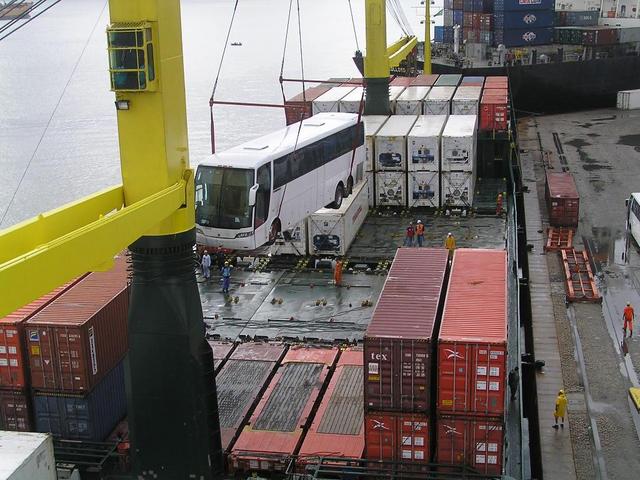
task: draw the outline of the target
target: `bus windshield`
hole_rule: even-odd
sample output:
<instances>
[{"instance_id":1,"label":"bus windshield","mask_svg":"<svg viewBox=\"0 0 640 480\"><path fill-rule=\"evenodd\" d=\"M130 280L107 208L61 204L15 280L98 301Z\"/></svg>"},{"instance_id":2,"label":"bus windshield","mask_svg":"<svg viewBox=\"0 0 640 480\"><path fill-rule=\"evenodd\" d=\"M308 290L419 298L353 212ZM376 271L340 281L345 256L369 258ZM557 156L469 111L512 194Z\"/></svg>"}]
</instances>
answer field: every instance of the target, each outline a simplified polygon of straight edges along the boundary
<instances>
[{"instance_id":1,"label":"bus windshield","mask_svg":"<svg viewBox=\"0 0 640 480\"><path fill-rule=\"evenodd\" d=\"M249 206L249 192L254 183L254 170L206 166L200 165L197 170L195 181L196 193L196 224L223 229L237 229L251 227L253 208Z\"/></svg>"}]
</instances>

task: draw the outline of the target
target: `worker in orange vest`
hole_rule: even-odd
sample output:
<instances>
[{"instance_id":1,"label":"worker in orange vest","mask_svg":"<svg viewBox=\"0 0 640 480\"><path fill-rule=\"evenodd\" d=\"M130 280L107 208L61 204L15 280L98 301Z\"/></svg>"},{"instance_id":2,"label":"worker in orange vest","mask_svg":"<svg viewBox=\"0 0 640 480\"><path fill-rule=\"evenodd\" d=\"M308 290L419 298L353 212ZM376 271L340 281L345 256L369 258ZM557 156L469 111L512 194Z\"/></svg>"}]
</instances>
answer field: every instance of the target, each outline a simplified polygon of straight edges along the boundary
<instances>
[{"instance_id":1,"label":"worker in orange vest","mask_svg":"<svg viewBox=\"0 0 640 480\"><path fill-rule=\"evenodd\" d=\"M626 331L628 327L630 333L629 337L632 337L633 331L634 310L629 301L626 305L623 312L623 322L624 320L623 329L623 338L626 337Z\"/></svg>"},{"instance_id":2,"label":"worker in orange vest","mask_svg":"<svg viewBox=\"0 0 640 480\"><path fill-rule=\"evenodd\" d=\"M496 208L496 216L501 216L503 212L503 197L501 192L497 197Z\"/></svg>"},{"instance_id":3,"label":"worker in orange vest","mask_svg":"<svg viewBox=\"0 0 640 480\"><path fill-rule=\"evenodd\" d=\"M338 260L335 265L334 272L334 281L336 286L341 286L342 280L342 274L343 264L342 260Z\"/></svg>"},{"instance_id":4,"label":"worker in orange vest","mask_svg":"<svg viewBox=\"0 0 640 480\"><path fill-rule=\"evenodd\" d=\"M564 390L560 390L556 398L554 414L555 422L553 426L554 429L558 429L558 419L561 419L560 427L564 429L564 422L566 414L568 401L566 396Z\"/></svg>"},{"instance_id":5,"label":"worker in orange vest","mask_svg":"<svg viewBox=\"0 0 640 480\"><path fill-rule=\"evenodd\" d=\"M415 228L415 232L416 234L418 247L422 247L423 245L424 239L425 227L421 220L417 220L417 223Z\"/></svg>"}]
</instances>

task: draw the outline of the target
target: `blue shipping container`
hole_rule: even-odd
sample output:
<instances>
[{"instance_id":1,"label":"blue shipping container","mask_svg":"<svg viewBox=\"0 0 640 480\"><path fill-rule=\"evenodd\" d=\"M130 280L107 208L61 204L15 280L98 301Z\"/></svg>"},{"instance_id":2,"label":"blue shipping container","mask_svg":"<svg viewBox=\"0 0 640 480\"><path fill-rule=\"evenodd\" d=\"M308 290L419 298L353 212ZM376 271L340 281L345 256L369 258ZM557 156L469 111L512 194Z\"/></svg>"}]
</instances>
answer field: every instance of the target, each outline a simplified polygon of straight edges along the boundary
<instances>
[{"instance_id":1,"label":"blue shipping container","mask_svg":"<svg viewBox=\"0 0 640 480\"><path fill-rule=\"evenodd\" d=\"M453 25L458 25L463 26L464 11L460 10L454 10L453 13Z\"/></svg>"},{"instance_id":2,"label":"blue shipping container","mask_svg":"<svg viewBox=\"0 0 640 480\"><path fill-rule=\"evenodd\" d=\"M472 12L473 10L473 4L474 0L464 0L463 6L463 10L466 12Z\"/></svg>"},{"instance_id":3,"label":"blue shipping container","mask_svg":"<svg viewBox=\"0 0 640 480\"><path fill-rule=\"evenodd\" d=\"M483 0L473 0L473 11L478 13L482 13L483 11Z\"/></svg>"},{"instance_id":4,"label":"blue shipping container","mask_svg":"<svg viewBox=\"0 0 640 480\"><path fill-rule=\"evenodd\" d=\"M87 395L67 395L60 393L36 392L34 396L34 412L36 431L46 433L51 433L55 436L67 439L91 441L102 441L107 437L126 414L126 400L123 362L121 362Z\"/></svg>"},{"instance_id":5,"label":"blue shipping container","mask_svg":"<svg viewBox=\"0 0 640 480\"><path fill-rule=\"evenodd\" d=\"M515 29L495 30L495 43L498 44L502 43L507 47L512 47L536 45L544 45L553 43L553 28L539 28L535 29Z\"/></svg>"},{"instance_id":6,"label":"blue shipping container","mask_svg":"<svg viewBox=\"0 0 640 480\"><path fill-rule=\"evenodd\" d=\"M444 29L444 43L446 43L450 44L454 43L453 29L454 28L450 26L446 26Z\"/></svg>"},{"instance_id":7,"label":"blue shipping container","mask_svg":"<svg viewBox=\"0 0 640 480\"><path fill-rule=\"evenodd\" d=\"M496 29L512 29L531 28L552 27L554 24L554 12L550 10L542 10L538 11L516 11L498 12L494 13L494 25Z\"/></svg>"},{"instance_id":8,"label":"blue shipping container","mask_svg":"<svg viewBox=\"0 0 640 480\"><path fill-rule=\"evenodd\" d=\"M434 37L433 41L436 42L440 43L444 43L444 31L445 27L443 26L435 26L434 29Z\"/></svg>"},{"instance_id":9,"label":"blue shipping container","mask_svg":"<svg viewBox=\"0 0 640 480\"><path fill-rule=\"evenodd\" d=\"M555 0L495 0L494 5L494 11L519 11L542 10L549 10L553 12L555 8Z\"/></svg>"},{"instance_id":10,"label":"blue shipping container","mask_svg":"<svg viewBox=\"0 0 640 480\"><path fill-rule=\"evenodd\" d=\"M556 11L556 26L597 26L599 18L599 10L594 11Z\"/></svg>"}]
</instances>

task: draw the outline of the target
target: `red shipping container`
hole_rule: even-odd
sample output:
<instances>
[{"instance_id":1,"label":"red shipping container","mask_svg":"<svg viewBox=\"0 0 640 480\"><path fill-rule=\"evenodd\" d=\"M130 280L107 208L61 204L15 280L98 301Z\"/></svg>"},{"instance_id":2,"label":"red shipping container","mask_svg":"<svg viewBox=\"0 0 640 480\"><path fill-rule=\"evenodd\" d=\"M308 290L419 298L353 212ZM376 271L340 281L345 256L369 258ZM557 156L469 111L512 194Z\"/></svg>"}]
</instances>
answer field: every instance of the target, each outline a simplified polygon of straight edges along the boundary
<instances>
[{"instance_id":1,"label":"red shipping container","mask_svg":"<svg viewBox=\"0 0 640 480\"><path fill-rule=\"evenodd\" d=\"M500 476L503 468L504 430L502 421L478 417L469 417L447 416L437 415L437 444L436 463L443 464L468 466L476 470L481 474Z\"/></svg>"},{"instance_id":2,"label":"red shipping container","mask_svg":"<svg viewBox=\"0 0 640 480\"><path fill-rule=\"evenodd\" d=\"M25 350L24 323L80 280L81 277L60 287L34 301L28 305L19 309L0 320L0 388L15 388L20 389L28 387L28 359Z\"/></svg>"},{"instance_id":3,"label":"red shipping container","mask_svg":"<svg viewBox=\"0 0 640 480\"><path fill-rule=\"evenodd\" d=\"M504 88L508 87L509 82L507 76L487 76L485 80L485 88Z\"/></svg>"},{"instance_id":4,"label":"red shipping container","mask_svg":"<svg viewBox=\"0 0 640 480\"><path fill-rule=\"evenodd\" d=\"M396 76L390 83L391 86L402 86L406 87L411 85L415 78L416 77L410 77Z\"/></svg>"},{"instance_id":5,"label":"red shipping container","mask_svg":"<svg viewBox=\"0 0 640 480\"><path fill-rule=\"evenodd\" d=\"M0 430L19 431L32 431L32 418L30 408L30 399L28 393L24 390L0 390Z\"/></svg>"},{"instance_id":6,"label":"red shipping container","mask_svg":"<svg viewBox=\"0 0 640 480\"><path fill-rule=\"evenodd\" d=\"M481 21L482 14L478 13L474 13L472 14L471 27L475 30L482 30Z\"/></svg>"},{"instance_id":7,"label":"red shipping container","mask_svg":"<svg viewBox=\"0 0 640 480\"><path fill-rule=\"evenodd\" d=\"M457 249L453 260L438 342L438 395L437 410L440 415L449 413L499 417L504 416L507 355L507 256L505 251L482 249Z\"/></svg>"},{"instance_id":8,"label":"red shipping container","mask_svg":"<svg viewBox=\"0 0 640 480\"><path fill-rule=\"evenodd\" d=\"M73 392L77 393L88 392L122 360L127 350L127 320L129 297L126 257L117 257L114 267L110 271L92 273L80 281L26 322L25 329L31 375L31 387L37 390Z\"/></svg>"},{"instance_id":9,"label":"red shipping container","mask_svg":"<svg viewBox=\"0 0 640 480\"><path fill-rule=\"evenodd\" d=\"M492 29L493 19L493 15L491 14L479 14L479 17L480 29L486 31L491 31Z\"/></svg>"},{"instance_id":10,"label":"red shipping container","mask_svg":"<svg viewBox=\"0 0 640 480\"><path fill-rule=\"evenodd\" d=\"M411 86L431 86L439 79L439 74L421 74L412 79Z\"/></svg>"},{"instance_id":11,"label":"red shipping container","mask_svg":"<svg viewBox=\"0 0 640 480\"><path fill-rule=\"evenodd\" d=\"M363 389L363 350L356 348L351 348L342 352L335 371L326 391L310 428L298 454L299 462L317 461L319 457L327 456L354 459L361 459L364 451Z\"/></svg>"},{"instance_id":12,"label":"red shipping container","mask_svg":"<svg viewBox=\"0 0 640 480\"><path fill-rule=\"evenodd\" d=\"M334 85L326 84L322 84L317 86L306 89L304 93L301 93L285 101L285 112L286 124L289 125L310 117L313 115L312 108L312 102L321 95L329 90Z\"/></svg>"},{"instance_id":13,"label":"red shipping container","mask_svg":"<svg viewBox=\"0 0 640 480\"><path fill-rule=\"evenodd\" d=\"M577 227L579 220L579 205L580 201L574 179L570 172L551 172L547 171L546 176L545 195L549 217L549 221L552 226L560 226Z\"/></svg>"},{"instance_id":14,"label":"red shipping container","mask_svg":"<svg viewBox=\"0 0 640 480\"><path fill-rule=\"evenodd\" d=\"M509 108L508 97L504 94L502 90L494 90L497 94L488 94L492 90L487 91L485 86L484 93L480 103L480 112L479 131L507 131L509 126Z\"/></svg>"},{"instance_id":15,"label":"red shipping container","mask_svg":"<svg viewBox=\"0 0 640 480\"><path fill-rule=\"evenodd\" d=\"M399 248L396 254L364 338L365 378L365 406L367 410L381 411L426 412L430 405L432 359L434 328L442 298L443 286L448 260L448 250L440 248Z\"/></svg>"},{"instance_id":16,"label":"red shipping container","mask_svg":"<svg viewBox=\"0 0 640 480\"><path fill-rule=\"evenodd\" d=\"M593 46L600 45L612 45L618 43L618 28L602 27L585 27L583 30L583 45Z\"/></svg>"},{"instance_id":17,"label":"red shipping container","mask_svg":"<svg viewBox=\"0 0 640 480\"><path fill-rule=\"evenodd\" d=\"M287 459L293 455L299 447L310 420L310 416L325 382L327 376L337 357L338 348L292 347L286 355L250 419L249 424L245 426L228 457L230 470L234 471L241 470L284 471L288 464Z\"/></svg>"},{"instance_id":18,"label":"red shipping container","mask_svg":"<svg viewBox=\"0 0 640 480\"><path fill-rule=\"evenodd\" d=\"M221 434L223 450L227 450L237 436L248 415L257 403L258 399L272 376L277 364L283 356L286 350L285 345L266 343L255 343L251 342L239 345L228 360L216 378L216 382Z\"/></svg>"},{"instance_id":19,"label":"red shipping container","mask_svg":"<svg viewBox=\"0 0 640 480\"><path fill-rule=\"evenodd\" d=\"M365 459L379 461L400 461L420 463L428 463L431 457L430 424L429 416L425 414L394 412L365 412Z\"/></svg>"}]
</instances>

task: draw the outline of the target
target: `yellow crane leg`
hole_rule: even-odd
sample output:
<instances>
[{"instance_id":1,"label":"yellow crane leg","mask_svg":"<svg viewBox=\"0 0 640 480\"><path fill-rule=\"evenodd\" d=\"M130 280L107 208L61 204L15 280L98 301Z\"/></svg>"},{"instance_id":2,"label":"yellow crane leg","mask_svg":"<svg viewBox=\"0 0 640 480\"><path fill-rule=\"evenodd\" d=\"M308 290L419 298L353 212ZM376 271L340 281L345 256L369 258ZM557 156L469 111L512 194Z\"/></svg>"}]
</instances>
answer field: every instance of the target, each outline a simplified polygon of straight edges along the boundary
<instances>
[{"instance_id":1,"label":"yellow crane leg","mask_svg":"<svg viewBox=\"0 0 640 480\"><path fill-rule=\"evenodd\" d=\"M10 313L68 281L86 272L108 268L110 259L175 212L186 206L194 188L192 170L186 170L183 179L178 183L123 208L123 186L111 188L39 216L0 232L0 292L0 318Z\"/></svg>"}]
</instances>

